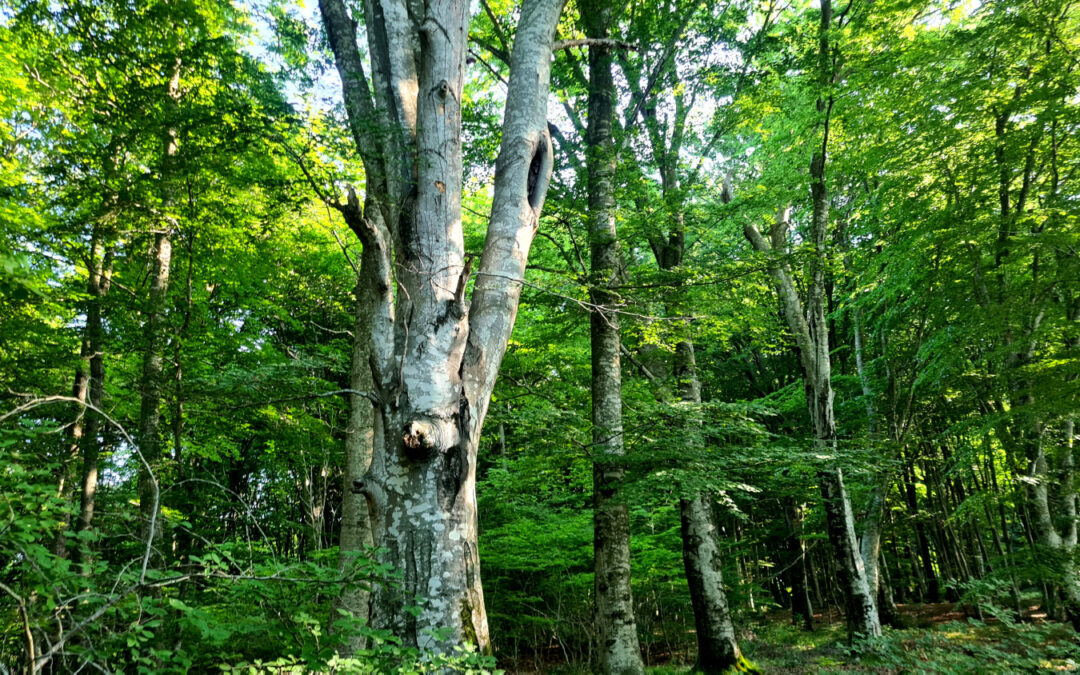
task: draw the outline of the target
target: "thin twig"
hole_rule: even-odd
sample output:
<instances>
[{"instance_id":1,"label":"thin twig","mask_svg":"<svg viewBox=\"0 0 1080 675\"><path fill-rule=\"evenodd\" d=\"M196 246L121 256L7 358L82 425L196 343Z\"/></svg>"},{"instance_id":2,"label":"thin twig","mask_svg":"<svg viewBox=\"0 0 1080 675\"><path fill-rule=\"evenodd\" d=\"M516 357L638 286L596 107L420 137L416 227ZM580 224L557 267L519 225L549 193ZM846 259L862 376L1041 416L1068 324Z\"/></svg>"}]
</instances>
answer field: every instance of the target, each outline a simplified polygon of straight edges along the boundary
<instances>
[{"instance_id":1,"label":"thin twig","mask_svg":"<svg viewBox=\"0 0 1080 675\"><path fill-rule=\"evenodd\" d=\"M116 427L138 457L148 474L153 489L154 501L148 529L147 540L142 562L142 566L139 578L141 584L145 579L153 546L154 533L157 523L157 517L160 504L160 490L158 481L151 466L143 454L139 446L122 425L114 419L107 413L91 403L74 397L66 396L50 396L42 398L36 398L7 412L0 416L0 424L15 415L40 406L56 402L72 402L97 413L112 426Z\"/></svg>"},{"instance_id":2,"label":"thin twig","mask_svg":"<svg viewBox=\"0 0 1080 675\"><path fill-rule=\"evenodd\" d=\"M336 231L332 229L332 233L335 239L341 248L344 256L356 275L359 277L360 273L359 269L350 256L346 246Z\"/></svg>"},{"instance_id":3,"label":"thin twig","mask_svg":"<svg viewBox=\"0 0 1080 675\"><path fill-rule=\"evenodd\" d=\"M30 673L33 675L37 673L37 668L35 664L35 658L36 650L32 631L29 618L23 598L16 593L8 586L0 582L0 589L6 593L17 603L19 612L23 623L26 641L28 662L30 666Z\"/></svg>"}]
</instances>

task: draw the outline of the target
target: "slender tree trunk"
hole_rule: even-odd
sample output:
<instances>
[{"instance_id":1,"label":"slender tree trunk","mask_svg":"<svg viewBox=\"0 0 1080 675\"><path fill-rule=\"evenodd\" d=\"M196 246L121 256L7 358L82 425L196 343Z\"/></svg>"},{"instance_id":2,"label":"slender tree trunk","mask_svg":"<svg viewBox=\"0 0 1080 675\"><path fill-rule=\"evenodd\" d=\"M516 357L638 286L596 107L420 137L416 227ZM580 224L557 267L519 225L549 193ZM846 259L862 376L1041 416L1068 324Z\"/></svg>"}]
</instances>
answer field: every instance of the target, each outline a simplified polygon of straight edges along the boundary
<instances>
[{"instance_id":1,"label":"slender tree trunk","mask_svg":"<svg viewBox=\"0 0 1080 675\"><path fill-rule=\"evenodd\" d=\"M884 482L888 478L879 476L879 480L872 489L869 499L863 533L860 540L860 552L866 573L868 587L877 601L877 608L880 623L896 626L898 620L892 598L891 590L883 588L882 582L881 555L881 541L884 522L885 497L889 486ZM881 603L882 597L886 600L885 604Z\"/></svg>"},{"instance_id":2,"label":"slender tree trunk","mask_svg":"<svg viewBox=\"0 0 1080 675\"><path fill-rule=\"evenodd\" d=\"M161 208L164 215L154 236L149 296L144 311L144 351L140 393L139 430L137 440L143 460L139 463L138 490L140 505L140 540L144 542L153 541L154 553L151 558L152 565L160 564L162 553L162 530L159 514L160 493L156 472L161 459L160 411L163 362L162 351L165 326L165 316L172 257L171 232L176 221L172 213L175 204L173 181L176 167L178 148L178 133L170 120L162 137ZM168 110L175 110L179 94L180 62L176 62L166 93Z\"/></svg>"},{"instance_id":3,"label":"slender tree trunk","mask_svg":"<svg viewBox=\"0 0 1080 675\"><path fill-rule=\"evenodd\" d=\"M786 497L783 501L784 514L787 533L787 553L786 566L792 594L792 625L801 625L805 631L813 631L813 605L811 601L807 579L807 565L805 544L801 535L803 518L803 509L794 498Z\"/></svg>"},{"instance_id":4,"label":"slender tree trunk","mask_svg":"<svg viewBox=\"0 0 1080 675\"><path fill-rule=\"evenodd\" d=\"M737 643L724 588L716 542L702 538L699 534L705 531L716 532L711 509L698 509L697 504L706 505L711 501L708 495L701 494L680 500L683 541L683 558L695 619L698 653L697 670L707 673L754 669L743 657ZM685 109L681 97L677 97L675 123L671 132L670 148L666 143L666 135L659 128L654 116L649 116L647 125L654 155L660 168L662 187L671 222L666 237L656 236L649 241L661 271L678 274L685 254L685 223L678 171L678 152L684 131ZM672 372L676 381L680 399L694 406L701 405L701 387L696 362L694 344L687 321L682 327L686 334L675 346ZM669 315L679 316L683 311L685 291L677 280L666 309ZM721 199L728 203L731 198L730 191L725 190ZM689 439L691 430L687 428L685 432Z\"/></svg>"},{"instance_id":5,"label":"slender tree trunk","mask_svg":"<svg viewBox=\"0 0 1080 675\"><path fill-rule=\"evenodd\" d=\"M113 259L111 249L106 252L100 227L96 226L92 234L90 265L88 277L87 335L90 371L88 398L93 408L102 409L104 402L104 383L105 375L104 352L103 303L111 285ZM81 445L82 455L80 509L76 532L90 530L92 526L98 481L99 459L102 446L100 416L95 410L87 410L84 432ZM82 549L89 545L84 543L75 550L74 558L78 563L84 559Z\"/></svg>"},{"instance_id":6,"label":"slender tree trunk","mask_svg":"<svg viewBox=\"0 0 1080 675\"><path fill-rule=\"evenodd\" d=\"M194 233L186 241L187 257L187 268L184 288L185 294L182 322L172 341L174 370L173 375L173 398L172 423L173 459L176 469L176 488L173 492L174 506L190 522L194 520L191 511L195 505L194 486L187 478L191 473L183 452L185 428L185 388L183 364L183 347L191 322L193 302L194 244ZM192 542L191 530L187 527L177 527L174 531L175 557L179 559L190 553Z\"/></svg>"},{"instance_id":7,"label":"slender tree trunk","mask_svg":"<svg viewBox=\"0 0 1080 675\"><path fill-rule=\"evenodd\" d=\"M76 472L76 462L79 456L79 450L84 434L86 410L82 404L87 401L88 385L87 362L89 358L89 339L84 337L81 349L80 361L76 367L73 382L72 395L80 404L73 407L75 416L69 426L67 434L68 446L61 459L61 467L58 482L57 495L62 502L68 502L73 495ZM69 520L64 510L65 515L59 524L53 538L52 551L57 557L68 558L67 535L69 527Z\"/></svg>"},{"instance_id":8,"label":"slender tree trunk","mask_svg":"<svg viewBox=\"0 0 1080 675\"><path fill-rule=\"evenodd\" d=\"M879 561L881 554L881 538L887 497L892 480L891 466L879 470L868 501L866 518L860 544L860 550L870 592L878 601L879 622L883 624L896 625L898 621L890 590L882 591L879 578ZM865 402L868 424L868 437L872 445L878 441L878 416L874 399L875 395L865 363L864 342L862 336L862 317L860 308L855 308L853 324L856 368ZM883 597L887 602L882 605Z\"/></svg>"},{"instance_id":9,"label":"slender tree trunk","mask_svg":"<svg viewBox=\"0 0 1080 675\"><path fill-rule=\"evenodd\" d=\"M618 314L614 310L620 298L608 288L617 282L621 269L615 219L614 198L616 160L613 133L615 87L612 72L613 57L607 47L593 46L589 53L589 82L588 125L586 137L591 265L591 299L596 306L590 316L591 343L593 444L598 458L593 470L596 622L598 630L600 670L606 673L644 673L635 620L632 596L628 506L620 492L625 471L619 462L625 452L622 426L621 349ZM612 20L612 5L598 1L580 8L589 38L607 39Z\"/></svg>"},{"instance_id":10,"label":"slender tree trunk","mask_svg":"<svg viewBox=\"0 0 1080 675\"><path fill-rule=\"evenodd\" d=\"M919 510L915 480L915 466L913 458L909 454L904 472L905 484L905 494L910 516L913 520L919 554L923 575L926 580L930 603L940 602L940 589L938 579L934 568L926 531L925 520Z\"/></svg>"},{"instance_id":11,"label":"slender tree trunk","mask_svg":"<svg viewBox=\"0 0 1080 675\"><path fill-rule=\"evenodd\" d=\"M789 267L774 257L769 264L790 328L799 346L809 411L814 428L815 446L819 454L831 457L836 455L836 429L833 413L833 395L824 303L824 259L814 259L808 309L805 315ZM854 528L854 520L840 467L834 464L819 469L818 480L824 503L828 533L838 567L838 580L844 593L849 625L853 632L866 636L878 636L881 632L875 600L869 588ZM828 213L827 194L823 180L823 156L816 154L812 166L814 205L814 240L820 248L824 245ZM758 251L768 253L786 245L789 211L782 209L767 241L751 223L744 226L744 234Z\"/></svg>"},{"instance_id":12,"label":"slender tree trunk","mask_svg":"<svg viewBox=\"0 0 1080 675\"><path fill-rule=\"evenodd\" d=\"M368 552L374 544L367 499L356 485L369 470L372 458L374 435L374 415L371 401L358 392L349 395L349 416L345 439L345 467L343 477L342 519L339 550L339 568L343 574L348 574ZM370 319L373 303L367 292L367 285L358 279L356 294L356 311L349 385L354 392L372 391L374 385L369 362L370 350L368 345L371 332ZM336 606L350 614L357 621L367 623L370 617L369 594L365 579L357 579L360 583L347 586L338 597ZM342 652L350 655L366 646L366 640L361 634L354 632L349 635ZM363 261L360 274L369 263Z\"/></svg>"}]
</instances>

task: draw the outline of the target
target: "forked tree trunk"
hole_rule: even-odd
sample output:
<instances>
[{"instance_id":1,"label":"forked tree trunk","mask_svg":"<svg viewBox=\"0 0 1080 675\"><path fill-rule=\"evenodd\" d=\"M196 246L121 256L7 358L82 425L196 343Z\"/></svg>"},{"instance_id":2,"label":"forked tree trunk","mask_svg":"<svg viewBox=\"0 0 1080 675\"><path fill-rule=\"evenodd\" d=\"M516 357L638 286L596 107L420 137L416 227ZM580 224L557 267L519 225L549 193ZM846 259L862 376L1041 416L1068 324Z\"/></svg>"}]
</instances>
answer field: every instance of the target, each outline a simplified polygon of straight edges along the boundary
<instances>
[{"instance_id":1,"label":"forked tree trunk","mask_svg":"<svg viewBox=\"0 0 1080 675\"><path fill-rule=\"evenodd\" d=\"M363 394L374 404L371 464L355 486L367 501L374 544L382 551L380 559L403 575L401 586L381 585L373 590L371 623L426 651L445 652L468 642L489 653L490 642L479 572L475 480L477 443L495 379L515 318L526 261L550 180L552 155L545 117L554 29L564 0L538 0L524 3L515 36L500 152L496 165L493 206L471 301L466 297L472 259L466 259L461 221L462 160L461 114L469 4L463 0L431 0L419 14L398 0L367 0L364 13L372 71L370 86L356 42L356 25L342 0L320 0L319 7L341 80L351 131L366 171L364 208L354 193L344 205L324 194L364 242L365 260L361 281L371 298L369 342L373 389Z\"/></svg>"},{"instance_id":2,"label":"forked tree trunk","mask_svg":"<svg viewBox=\"0 0 1080 675\"><path fill-rule=\"evenodd\" d=\"M828 240L829 194L826 176L827 152L833 99L827 92L834 78L833 65L834 54L830 41L832 26L832 8L830 0L822 0L819 32L818 73L819 96L816 109L821 121L821 143L813 151L810 166L810 184L812 199L812 221L809 241L814 247L809 267L809 284L805 312L788 265L775 256L783 253L788 241L789 209L782 209L766 240L752 223L744 225L744 234L757 251L773 254L769 262L769 271L774 280L789 326L799 347L808 407L813 425L816 451L823 456L836 456L837 440L833 405L834 394L831 384L831 363L825 293L826 247ZM818 471L818 480L824 503L827 526L846 606L849 631L869 637L880 636L881 630L874 597L869 588L856 536L850 501L846 493L842 469L834 461Z\"/></svg>"},{"instance_id":3,"label":"forked tree trunk","mask_svg":"<svg viewBox=\"0 0 1080 675\"><path fill-rule=\"evenodd\" d=\"M812 165L814 205L812 235L818 253L812 264L808 309L805 313L789 268L776 254L782 254L787 241L789 209L782 209L766 240L751 223L745 225L744 234L757 251L770 254L769 269L784 308L784 314L799 347L809 410L813 424L816 450L820 455L835 456L837 439L833 408L833 398L827 324L824 306L824 248L828 214L827 195L823 180L824 156L816 153ZM850 631L866 636L879 636L881 632L874 596L870 592L855 532L853 515L844 484L842 469L835 464L820 468L817 475L825 509L827 527L845 603Z\"/></svg>"}]
</instances>

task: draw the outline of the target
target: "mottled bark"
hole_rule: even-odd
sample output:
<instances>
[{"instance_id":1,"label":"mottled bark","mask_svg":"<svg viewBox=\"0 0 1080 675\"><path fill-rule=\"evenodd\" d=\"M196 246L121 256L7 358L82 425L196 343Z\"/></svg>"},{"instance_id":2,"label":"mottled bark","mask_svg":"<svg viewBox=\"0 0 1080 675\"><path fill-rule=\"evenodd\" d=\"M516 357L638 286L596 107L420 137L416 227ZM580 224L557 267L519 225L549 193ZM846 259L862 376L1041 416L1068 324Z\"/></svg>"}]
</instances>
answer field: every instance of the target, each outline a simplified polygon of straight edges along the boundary
<instances>
[{"instance_id":1,"label":"mottled bark","mask_svg":"<svg viewBox=\"0 0 1080 675\"><path fill-rule=\"evenodd\" d=\"M595 306L590 316L593 444L597 458L593 471L596 622L600 671L607 673L643 673L632 598L628 506L620 494L624 471L619 460L625 454L622 422L621 349L617 294L611 290L620 275L621 264L615 220L614 180L617 160L613 134L615 89L612 71L613 60L609 47L593 46L589 53L589 89L586 139L591 276L590 297ZM606 39L612 22L613 7L608 3L593 3L580 7L588 38Z\"/></svg>"},{"instance_id":2,"label":"mottled bark","mask_svg":"<svg viewBox=\"0 0 1080 675\"><path fill-rule=\"evenodd\" d=\"M723 673L735 670L752 670L743 658L737 642L724 587L721 559L717 543L717 534L710 505L704 496L680 500L680 515L684 566L694 612L698 654L694 671L706 673Z\"/></svg>"},{"instance_id":3,"label":"mottled bark","mask_svg":"<svg viewBox=\"0 0 1080 675\"><path fill-rule=\"evenodd\" d=\"M1053 581L1060 585L1065 614L1076 630L1080 630L1080 571L1075 560L1076 538L1075 487L1055 480L1051 473L1040 435L1033 442L1035 446L1029 477L1031 484L1029 492L1032 525L1040 552L1040 556L1056 573ZM1067 516L1056 523L1050 497L1052 488L1060 491L1062 499L1057 500L1063 505ZM1065 475L1071 473L1073 440L1071 432L1064 448Z\"/></svg>"},{"instance_id":4,"label":"mottled bark","mask_svg":"<svg viewBox=\"0 0 1080 675\"><path fill-rule=\"evenodd\" d=\"M366 500L374 543L382 552L379 560L403 574L402 587L378 586L371 595L371 623L426 651L447 652L466 642L491 651L479 572L475 484L476 456L480 432L499 367L515 319L527 255L539 221L552 166L546 107L554 30L563 0L524 3L515 37L492 211L471 302L465 296L473 262L465 256L461 219L462 160L461 113L469 5L461 0L432 1L419 13L401 0L368 0L364 13L373 75L369 86L356 43L356 24L341 0L320 0L320 10L342 82L347 113L367 179L364 209L355 195L338 207L363 243L365 258L360 282L371 301L366 331L372 386L365 396L374 404L371 466L354 485Z\"/></svg>"}]
</instances>

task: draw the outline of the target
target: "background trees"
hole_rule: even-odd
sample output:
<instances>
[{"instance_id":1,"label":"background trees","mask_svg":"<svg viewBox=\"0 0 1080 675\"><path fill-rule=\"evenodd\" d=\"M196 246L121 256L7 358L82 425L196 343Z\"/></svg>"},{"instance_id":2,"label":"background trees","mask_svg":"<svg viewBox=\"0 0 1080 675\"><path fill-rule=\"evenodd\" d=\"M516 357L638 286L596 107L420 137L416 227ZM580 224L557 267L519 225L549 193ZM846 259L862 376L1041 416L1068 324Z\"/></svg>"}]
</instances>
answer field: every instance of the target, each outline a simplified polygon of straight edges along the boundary
<instances>
[{"instance_id":1,"label":"background trees","mask_svg":"<svg viewBox=\"0 0 1080 675\"><path fill-rule=\"evenodd\" d=\"M289 669L411 670L423 648L439 667L491 667L491 660L453 648L473 644L510 670L598 664L630 671L674 660L703 670L850 666L844 627L884 637L854 645L861 665L954 672L994 662L1018 671L1074 659L1078 610L1075 461L1080 335L1078 208L1078 10L1067 1L817 6L764 3L482 3L468 20L462 2L407 13L405 4L324 2L308 12L273 4L8 2L0 14L0 381L2 664L23 670L196 671L261 659ZM603 566L604 528L593 528L593 509L617 522L618 565ZM952 646L923 622L930 615L979 620L950 626ZM619 659L611 658L612 613L620 617Z\"/></svg>"}]
</instances>

